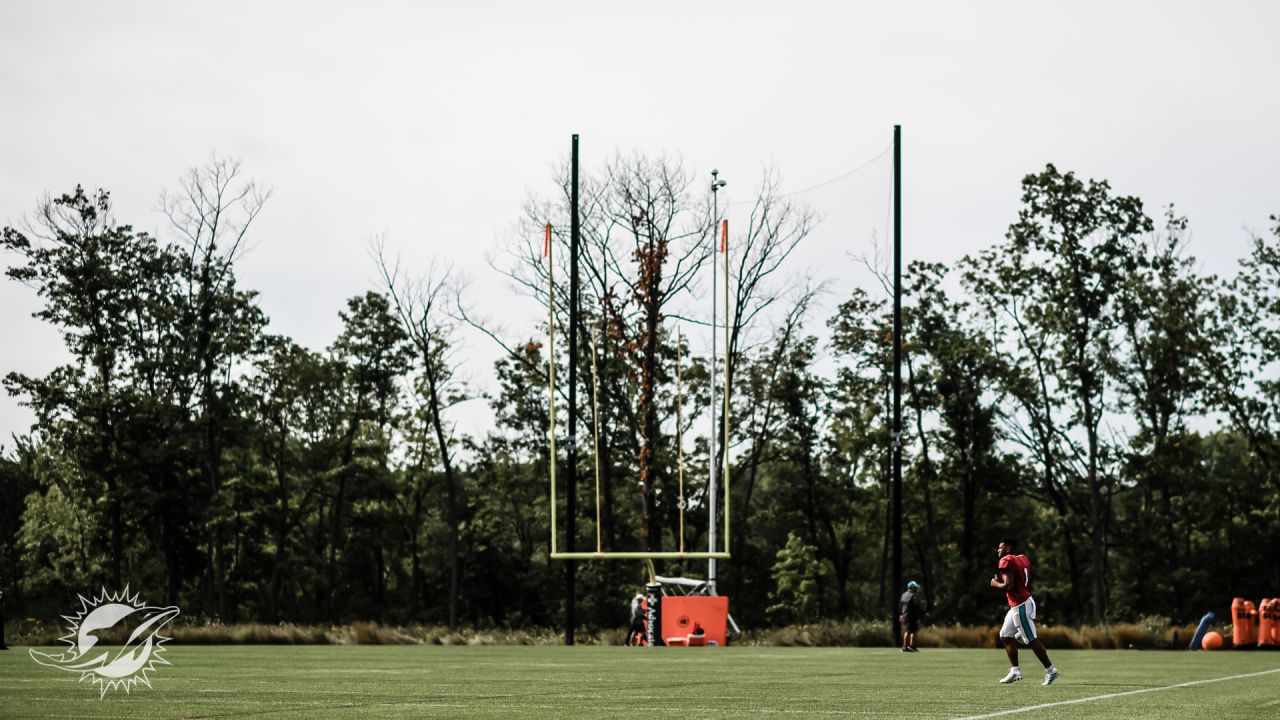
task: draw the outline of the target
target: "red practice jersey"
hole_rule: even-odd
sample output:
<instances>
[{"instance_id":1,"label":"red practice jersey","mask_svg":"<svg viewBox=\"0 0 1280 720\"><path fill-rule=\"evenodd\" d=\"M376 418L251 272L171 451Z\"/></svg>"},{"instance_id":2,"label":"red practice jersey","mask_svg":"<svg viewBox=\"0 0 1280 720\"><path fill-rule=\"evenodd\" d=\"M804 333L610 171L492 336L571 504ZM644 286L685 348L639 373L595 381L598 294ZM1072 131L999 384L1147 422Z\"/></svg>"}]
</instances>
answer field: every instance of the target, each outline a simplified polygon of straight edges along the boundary
<instances>
[{"instance_id":1,"label":"red practice jersey","mask_svg":"<svg viewBox=\"0 0 1280 720\"><path fill-rule=\"evenodd\" d=\"M1031 564L1026 555L1006 555L1000 559L998 567L1001 572L1005 573L1008 584L1006 594L1010 607L1016 607L1032 597L1030 590L1030 580Z\"/></svg>"}]
</instances>

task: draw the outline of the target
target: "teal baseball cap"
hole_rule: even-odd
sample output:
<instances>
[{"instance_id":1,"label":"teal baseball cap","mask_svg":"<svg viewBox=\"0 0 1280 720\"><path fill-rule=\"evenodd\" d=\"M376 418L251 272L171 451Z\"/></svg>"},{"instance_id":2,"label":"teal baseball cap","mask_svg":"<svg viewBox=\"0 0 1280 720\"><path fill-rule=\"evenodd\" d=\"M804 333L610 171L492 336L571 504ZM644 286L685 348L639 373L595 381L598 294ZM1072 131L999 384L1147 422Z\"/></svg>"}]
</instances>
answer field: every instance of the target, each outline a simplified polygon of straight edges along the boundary
<instances>
[{"instance_id":1,"label":"teal baseball cap","mask_svg":"<svg viewBox=\"0 0 1280 720\"><path fill-rule=\"evenodd\" d=\"M907 589L918 589L921 587L919 583L913 580L907 583Z\"/></svg>"}]
</instances>

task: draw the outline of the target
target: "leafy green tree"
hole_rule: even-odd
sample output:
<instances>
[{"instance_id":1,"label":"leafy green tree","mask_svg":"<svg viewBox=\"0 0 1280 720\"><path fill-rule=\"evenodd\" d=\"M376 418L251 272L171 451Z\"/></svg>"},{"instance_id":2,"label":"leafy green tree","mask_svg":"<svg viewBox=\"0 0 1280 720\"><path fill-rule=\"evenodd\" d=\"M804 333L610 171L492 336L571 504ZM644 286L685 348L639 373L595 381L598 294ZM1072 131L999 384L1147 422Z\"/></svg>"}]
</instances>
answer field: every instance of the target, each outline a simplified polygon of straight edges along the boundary
<instances>
[{"instance_id":1,"label":"leafy green tree","mask_svg":"<svg viewBox=\"0 0 1280 720\"><path fill-rule=\"evenodd\" d=\"M121 584L126 541L126 460L121 456L118 435L126 411L122 400L130 319L135 316L138 289L146 286L136 272L135 259L154 252L154 240L114 221L109 195L103 190L91 196L78 186L74 192L44 201L39 208L37 224L26 233L6 226L0 246L20 257L19 263L6 271L9 277L32 286L47 304L34 316L60 328L73 361L38 379L12 372L4 379L10 394L26 396L24 403L33 409L47 441L62 446L77 467L77 491L89 497L102 497L106 508L104 527L109 543L108 577L113 584Z\"/></svg>"},{"instance_id":2,"label":"leafy green tree","mask_svg":"<svg viewBox=\"0 0 1280 720\"><path fill-rule=\"evenodd\" d=\"M11 458L0 445L0 587L4 588L11 607L20 612L24 609L24 559L26 555L19 543L19 534L25 527L23 516L26 499L30 494L38 490L39 484L35 474L36 450L27 437L15 437L15 446Z\"/></svg>"},{"instance_id":3,"label":"leafy green tree","mask_svg":"<svg viewBox=\"0 0 1280 720\"><path fill-rule=\"evenodd\" d=\"M829 436L829 467L837 484L847 489L854 507L853 525L868 529L861 545L870 548L878 541L880 550L878 559L861 552L863 577L875 578L874 595L869 592L860 592L854 607L888 607L890 589L887 585L891 526L889 495L892 475L890 453L892 424L890 415L892 322L885 303L872 298L865 290L856 289L828 321L832 334L832 349L839 363L829 392L832 397Z\"/></svg>"},{"instance_id":4,"label":"leafy green tree","mask_svg":"<svg viewBox=\"0 0 1280 720\"><path fill-rule=\"evenodd\" d=\"M547 362L566 369L565 343L548 358L541 328L518 330L486 396L495 427L480 439L458 434L452 409L474 395L459 375L457 321L468 321L453 274L437 272L415 282L383 262L383 287L348 300L339 335L320 353L268 333L254 293L236 284L236 258L267 196L231 162L216 160L183 176L179 193L161 199L176 238L166 243L114 221L109 195L79 190L44 202L32 224L3 231L9 277L32 286L45 304L37 316L62 332L70 359L44 376L8 375L5 385L35 411L35 425L0 462L0 584L35 615L65 609L65 596L101 582L160 588L188 614L226 620L435 622L516 625L557 623L564 569L549 560ZM1129 619L1154 613L1185 622L1239 594L1261 596L1280 582L1280 382L1280 223L1255 242L1234 280L1203 277L1186 253L1186 221L1170 211L1157 234L1136 200L1050 167L1023 180L1024 207L1002 243L961 263L956 276L940 265L914 262L906 271L904 489L908 572L923 579L933 616L960 622L988 621L987 542L1010 531L1022 537L1039 571L1036 594L1047 621ZM831 357L806 331L815 290L803 285L767 334L759 324L782 297L771 280L814 218L767 187L744 229L735 231L729 368L735 379L730 438L697 434L716 374L669 331L669 316L701 292L693 279L712 257L707 200L676 163L620 158L584 184L583 312L578 497L601 493L600 515L581 512L577 542L595 533L609 549L705 542L706 469L727 445L733 447L733 558L719 578L744 626L858 616L881 617L898 588L888 588L890 319L886 304L856 290L828 319ZM617 626L642 574L638 565L594 563L580 570L579 616L592 628ZM551 267L539 258L542 222L567 227L560 201L529 208L538 238L513 276L537 295ZM557 253L555 322L566 323L564 253ZM701 564L672 562L665 572L697 572ZM674 492L684 469L684 523Z\"/></svg>"},{"instance_id":5,"label":"leafy green tree","mask_svg":"<svg viewBox=\"0 0 1280 720\"><path fill-rule=\"evenodd\" d=\"M340 378L337 396L342 412L341 437L329 485L326 611L337 620L344 612L338 604L346 578L365 578L365 597L377 602L383 591L382 584L386 567L382 557L385 541L382 532L390 498L390 437L401 397L402 381L413 362L408 337L387 295L371 291L348 300L346 310L339 313L344 327L329 351Z\"/></svg>"},{"instance_id":6,"label":"leafy green tree","mask_svg":"<svg viewBox=\"0 0 1280 720\"><path fill-rule=\"evenodd\" d=\"M1212 343L1208 366L1211 382L1207 389L1212 404L1227 413L1232 423L1247 440L1269 482L1280 488L1280 381L1275 380L1275 369L1280 366L1280 259L1280 219L1279 215L1271 218L1276 224L1269 236L1254 236L1249 256L1241 260L1239 275L1230 283L1229 292L1221 293L1213 316Z\"/></svg>"},{"instance_id":7,"label":"leafy green tree","mask_svg":"<svg viewBox=\"0 0 1280 720\"><path fill-rule=\"evenodd\" d=\"M1163 605L1179 617L1192 617L1195 609L1181 604L1193 594L1183 569L1184 533L1192 531L1193 524L1179 521L1178 498L1188 495L1191 470L1200 462L1193 449L1199 445L1192 436L1188 421L1203 410L1209 343L1210 301L1215 291L1212 280L1197 275L1194 258L1186 256L1186 219L1167 211L1163 233L1135 240L1114 298L1121 334L1115 357L1115 374L1123 403L1132 415L1138 430L1130 439L1122 472L1127 488L1115 504L1125 513L1117 522L1115 535L1135 550L1130 565L1120 577L1126 581L1116 590L1123 594L1121 613L1130 616L1154 605ZM1174 598L1174 603L1161 602L1162 598Z\"/></svg>"},{"instance_id":8,"label":"leafy green tree","mask_svg":"<svg viewBox=\"0 0 1280 720\"><path fill-rule=\"evenodd\" d=\"M178 329L184 351L179 357L197 408L193 434L200 447L200 466L209 500L203 520L207 560L209 607L221 618L234 619L236 608L228 602L226 582L230 562L225 545L229 537L235 537L236 512L224 494L224 477L238 472L226 466L251 430L242 420L251 402L233 368L250 362L267 321L256 303L256 293L238 289L234 265L244 247L251 227L271 194L243 175L239 161L214 157L206 164L189 169L179 181L179 190L161 193L160 204L183 250L183 262L179 270Z\"/></svg>"},{"instance_id":9,"label":"leafy green tree","mask_svg":"<svg viewBox=\"0 0 1280 720\"><path fill-rule=\"evenodd\" d=\"M285 620L284 607L295 607L298 600L296 589L306 581L301 569L308 566L309 550L298 532L321 500L327 476L319 459L328 454L327 444L337 432L341 418L328 403L341 386L336 366L319 354L300 347L287 338L272 335L264 340L265 351L258 360L249 390L257 402L256 411L257 423L262 429L257 450L271 478L265 500L270 506L270 545L272 552L266 602L267 616L274 621Z\"/></svg>"},{"instance_id":10,"label":"leafy green tree","mask_svg":"<svg viewBox=\"0 0 1280 720\"><path fill-rule=\"evenodd\" d=\"M84 579L101 577L108 559L98 543L100 512L95 512L96 498L83 495L84 487L72 481L78 470L73 459L57 453L56 448L42 448L31 457L31 469L39 487L26 496L17 539L23 555L25 590L31 595L38 597L62 597L69 593L82 592L80 586Z\"/></svg>"},{"instance_id":11,"label":"leafy green tree","mask_svg":"<svg viewBox=\"0 0 1280 720\"><path fill-rule=\"evenodd\" d=\"M979 543L988 539L1000 516L1018 504L1016 480L999 446L1002 436L997 421L1007 367L989 344L989 339L976 327L968 303L950 298L944 288L947 272L942 265L914 262L908 267L905 316L908 401L916 455L908 475L909 498L918 496L925 510L923 537L915 542L927 600L935 617L974 617L990 596L974 579L984 575L978 572Z\"/></svg>"},{"instance_id":12,"label":"leafy green tree","mask_svg":"<svg viewBox=\"0 0 1280 720\"><path fill-rule=\"evenodd\" d=\"M417 414L425 432L417 437L420 442L428 443L437 455L444 481L444 514L449 572L448 616L450 628L457 627L460 600L462 571L461 536L466 504L464 480L455 459L456 438L447 411L469 396L457 373L459 362L454 351L457 321L449 312L448 304L461 294L461 283L448 268L439 270L433 265L425 279L415 280L401 274L397 264L393 269L379 251L379 267L396 319L406 340L415 377L411 385Z\"/></svg>"},{"instance_id":13,"label":"leafy green tree","mask_svg":"<svg viewBox=\"0 0 1280 720\"><path fill-rule=\"evenodd\" d=\"M789 367L787 360L792 357L795 346L803 340L803 323L813 297L806 293L790 308L767 345L745 352L741 370L737 402L743 407L738 433L746 448L735 467L737 491L732 495L734 562L730 564L723 585L729 594L737 595L752 614L763 617L766 597L738 591L746 587L767 588L772 581L770 573L774 552L771 533L765 533L756 523L757 514L770 512L772 496L767 487L770 483L770 467L779 454L776 441L784 420L784 412L779 401L781 394L779 387Z\"/></svg>"},{"instance_id":14,"label":"leafy green tree","mask_svg":"<svg viewBox=\"0 0 1280 720\"><path fill-rule=\"evenodd\" d=\"M785 545L777 552L776 561L773 566L774 589L770 594L770 605L767 611L768 619L775 624L802 623L819 619L821 608L820 601L821 567L818 561L816 547L805 543L796 533L789 533Z\"/></svg>"},{"instance_id":15,"label":"leafy green tree","mask_svg":"<svg viewBox=\"0 0 1280 720\"><path fill-rule=\"evenodd\" d=\"M1252 515L1250 522L1265 528L1280 527L1280 381L1275 380L1280 362L1280 215L1272 217L1271 234L1255 236L1249 254L1241 260L1238 276L1217 293L1207 332L1209 339L1204 368L1207 379L1205 390L1207 404L1225 415L1230 425L1230 447L1238 452L1246 448L1249 458L1229 458L1230 452L1214 453L1237 469L1241 476L1250 476L1254 494L1251 502L1232 504L1232 511L1218 520L1229 520L1233 529ZM1272 569L1249 577L1248 582L1253 585L1258 577L1270 577L1272 583L1280 583L1280 569L1274 559L1275 540L1266 540L1251 548L1265 550L1271 561L1246 553L1260 567ZM1232 573L1236 582L1244 579L1239 572ZM1232 546L1240 547L1237 532Z\"/></svg>"},{"instance_id":16,"label":"leafy green tree","mask_svg":"<svg viewBox=\"0 0 1280 720\"><path fill-rule=\"evenodd\" d=\"M1133 262L1128 251L1134 238L1153 229L1138 197L1113 195L1107 181L1083 181L1050 165L1041 173L1027 176L1023 182L1023 207L1004 244L980 255L967 274L971 289L982 297L989 315L1012 320L998 346L1013 348L1021 376L1019 397L1030 421L1030 435L1042 461L1046 490L1061 496L1058 484L1076 475L1085 483L1090 561L1091 616L1096 623L1106 616L1108 509L1114 475L1101 424L1108 410L1118 320L1113 301L1122 280L1122 268ZM1077 447L1072 433L1082 436L1084 448Z\"/></svg>"},{"instance_id":17,"label":"leafy green tree","mask_svg":"<svg viewBox=\"0 0 1280 720\"><path fill-rule=\"evenodd\" d=\"M495 427L476 450L472 470L475 476L474 509L469 526L475 533L466 569L473 603L483 608L484 615L497 622L553 624L561 604L559 575L549 560L550 521L546 503L549 472L549 418L543 375L537 370L545 364L542 344L531 340L520 346L521 358L503 358L496 362L497 389L487 398L495 417Z\"/></svg>"}]
</instances>

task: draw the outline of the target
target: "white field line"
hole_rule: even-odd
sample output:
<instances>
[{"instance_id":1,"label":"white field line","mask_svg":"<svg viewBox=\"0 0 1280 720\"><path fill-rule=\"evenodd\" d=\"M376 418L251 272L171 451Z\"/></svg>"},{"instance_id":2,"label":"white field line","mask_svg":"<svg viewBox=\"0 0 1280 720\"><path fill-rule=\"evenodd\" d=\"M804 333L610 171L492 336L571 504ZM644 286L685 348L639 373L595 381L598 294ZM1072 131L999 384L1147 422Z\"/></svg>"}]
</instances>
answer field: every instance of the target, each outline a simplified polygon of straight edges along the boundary
<instances>
[{"instance_id":1,"label":"white field line","mask_svg":"<svg viewBox=\"0 0 1280 720\"><path fill-rule=\"evenodd\" d=\"M1265 675L1280 672L1280 667L1269 670L1224 677L1193 681L1166 686L1113 693L1062 701L1041 704L986 714L958 718L955 720L983 720L1002 716L1034 711L1053 707L1076 704L1173 689Z\"/></svg>"}]
</instances>

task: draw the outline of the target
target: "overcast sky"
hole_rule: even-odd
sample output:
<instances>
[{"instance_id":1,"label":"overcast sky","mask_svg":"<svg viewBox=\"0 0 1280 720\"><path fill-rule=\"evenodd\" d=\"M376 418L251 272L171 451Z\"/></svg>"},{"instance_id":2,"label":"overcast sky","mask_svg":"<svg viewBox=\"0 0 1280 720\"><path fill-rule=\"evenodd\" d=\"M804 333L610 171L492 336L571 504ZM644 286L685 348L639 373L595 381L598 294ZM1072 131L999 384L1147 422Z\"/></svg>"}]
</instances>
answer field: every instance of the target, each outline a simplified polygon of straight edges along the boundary
<instances>
[{"instance_id":1,"label":"overcast sky","mask_svg":"<svg viewBox=\"0 0 1280 720\"><path fill-rule=\"evenodd\" d=\"M111 190L120 220L166 236L155 198L187 169L216 154L241 159L247 173L274 189L239 271L241 285L258 289L273 331L320 350L337 335L344 299L375 286L368 241L380 233L411 269L425 269L433 256L449 259L473 278L472 290L488 308L522 308L483 260L512 229L526 196L553 194L552 168L564 160L576 131L588 169L616 151L676 155L701 176L715 166L730 183L725 199L747 200L764 164L780 170L786 191L817 186L873 159L889 144L894 123L904 125L904 244L906 258L949 262L998 241L1017 213L1019 178L1050 162L1143 198L1154 217L1170 202L1191 219L1192 249L1209 272L1227 273L1280 206L1280 3L1272 2L585 2L6 2L0 5L0 224L16 224L44 194L68 191L78 183ZM821 193L806 194L834 227L796 260L842 276L853 265L823 261L883 233L888 165L884 157ZM31 289L0 278L0 372L45 373L64 358L58 334L29 317L38 306ZM7 396L0 401L0 442L31 424L31 414ZM468 350L484 366L494 354L482 338L467 336ZM537 308L513 311L512 325L530 327ZM849 219L849 207L879 219Z\"/></svg>"}]
</instances>

